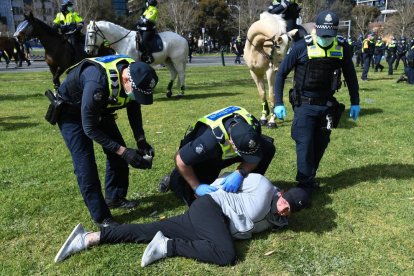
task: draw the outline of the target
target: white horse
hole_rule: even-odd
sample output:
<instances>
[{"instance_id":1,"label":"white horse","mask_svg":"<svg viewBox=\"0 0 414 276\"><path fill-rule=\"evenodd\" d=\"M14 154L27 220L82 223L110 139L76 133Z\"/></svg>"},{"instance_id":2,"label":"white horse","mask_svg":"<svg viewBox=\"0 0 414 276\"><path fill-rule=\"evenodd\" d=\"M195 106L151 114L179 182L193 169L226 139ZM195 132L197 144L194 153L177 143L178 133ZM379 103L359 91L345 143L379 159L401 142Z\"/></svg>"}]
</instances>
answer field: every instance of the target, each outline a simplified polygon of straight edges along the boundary
<instances>
[{"instance_id":1,"label":"white horse","mask_svg":"<svg viewBox=\"0 0 414 276\"><path fill-rule=\"evenodd\" d=\"M275 74L281 61L286 54L289 45L290 38L298 31L295 29L286 34L286 22L280 15L272 15L268 13L262 13L261 19L253 23L250 27L247 34L247 38L244 50L244 59L250 70L251 75L256 84L262 104L262 114L260 120L260 124L273 128L277 127L275 120L275 116L273 112L274 104L274 80ZM266 98L264 78L265 74L267 79L269 95L267 100ZM271 114L269 121L267 119L268 114Z\"/></svg>"},{"instance_id":2,"label":"white horse","mask_svg":"<svg viewBox=\"0 0 414 276\"><path fill-rule=\"evenodd\" d=\"M91 21L87 27L85 42L85 52L90 55L97 55L97 51L105 40L108 41L113 50L120 54L125 54L136 60L140 60L142 53L136 49L136 32L124 28L108 21ZM179 79L179 83L181 91L178 96L184 95L185 85L185 72L188 55L188 44L186 39L173 32L168 31L159 33L159 35L162 39L163 47L162 51L153 53L154 61L151 65L164 64L169 70L171 75L171 79L168 85L166 93L167 97L171 97L173 84L178 74Z\"/></svg>"}]
</instances>

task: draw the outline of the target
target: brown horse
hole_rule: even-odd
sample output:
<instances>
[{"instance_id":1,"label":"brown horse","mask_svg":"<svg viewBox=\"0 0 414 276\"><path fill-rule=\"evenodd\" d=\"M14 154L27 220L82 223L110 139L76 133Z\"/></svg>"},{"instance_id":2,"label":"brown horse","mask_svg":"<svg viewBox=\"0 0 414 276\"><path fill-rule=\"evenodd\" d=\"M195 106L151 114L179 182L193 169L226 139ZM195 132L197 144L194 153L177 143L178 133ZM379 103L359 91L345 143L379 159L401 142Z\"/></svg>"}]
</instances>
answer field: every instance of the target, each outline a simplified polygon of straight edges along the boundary
<instances>
[{"instance_id":1,"label":"brown horse","mask_svg":"<svg viewBox=\"0 0 414 276\"><path fill-rule=\"evenodd\" d=\"M20 42L23 42L34 37L39 39L45 50L45 60L53 76L52 80L55 87L56 88L60 86L60 82L59 78L64 72L68 68L78 62L87 57L86 53L77 51L62 35L45 23L34 17L32 13L25 15L25 21L20 23L14 36L17 37Z\"/></svg>"},{"instance_id":2,"label":"brown horse","mask_svg":"<svg viewBox=\"0 0 414 276\"><path fill-rule=\"evenodd\" d=\"M0 37L0 50L3 54L2 56L5 58L6 62L6 67L8 67L10 62L11 58L14 58L16 65L16 67L22 67L22 61L26 61L29 67L31 63L27 60L24 54L21 50L20 45L14 38L8 37Z\"/></svg>"}]
</instances>

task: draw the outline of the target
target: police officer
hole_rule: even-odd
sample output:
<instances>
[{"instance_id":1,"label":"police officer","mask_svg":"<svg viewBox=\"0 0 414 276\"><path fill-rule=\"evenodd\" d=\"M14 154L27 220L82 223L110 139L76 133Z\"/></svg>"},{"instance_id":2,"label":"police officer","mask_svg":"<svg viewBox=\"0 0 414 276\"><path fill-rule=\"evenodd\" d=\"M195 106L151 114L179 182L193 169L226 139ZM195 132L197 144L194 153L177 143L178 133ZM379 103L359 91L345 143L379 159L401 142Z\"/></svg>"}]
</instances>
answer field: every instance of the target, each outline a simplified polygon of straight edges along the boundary
<instances>
[{"instance_id":1,"label":"police officer","mask_svg":"<svg viewBox=\"0 0 414 276\"><path fill-rule=\"evenodd\" d=\"M242 40L240 36L237 36L237 37L234 43L233 47L234 49L236 54L236 58L234 62L236 64L241 64L241 56L243 55L244 51L244 46L242 42Z\"/></svg>"},{"instance_id":2,"label":"police officer","mask_svg":"<svg viewBox=\"0 0 414 276\"><path fill-rule=\"evenodd\" d=\"M152 92L158 81L155 71L148 65L142 62L136 62L127 56L119 55L86 59L69 69L68 76L59 88L58 95L65 103L59 119L57 121L62 135L71 154L75 173L81 193L92 218L97 225L104 227L117 224L111 215L110 208L133 208L138 205L138 201L130 201L126 199L129 183L128 177L129 173L128 164L135 168L146 169L151 168L151 162L143 157L153 156L153 149L146 141L142 123L141 104L152 104L153 99ZM115 121L116 117L114 110L126 108L130 125L139 151L127 147ZM93 147L94 142L98 143L106 154L105 199L102 194Z\"/></svg>"},{"instance_id":3,"label":"police officer","mask_svg":"<svg viewBox=\"0 0 414 276\"><path fill-rule=\"evenodd\" d=\"M413 44L410 49L407 53L406 55L407 63L407 67L405 68L405 72L407 76L407 82L410 84L414 84L414 44Z\"/></svg>"},{"instance_id":4,"label":"police officer","mask_svg":"<svg viewBox=\"0 0 414 276\"><path fill-rule=\"evenodd\" d=\"M393 64L396 58L397 42L395 38L396 37L392 37L391 42L388 43L386 47L386 49L387 55L386 60L388 64L388 75L393 75Z\"/></svg>"},{"instance_id":5,"label":"police officer","mask_svg":"<svg viewBox=\"0 0 414 276\"><path fill-rule=\"evenodd\" d=\"M351 49L342 36L337 35L339 20L336 14L330 11L323 11L316 17L316 34L305 36L305 39L294 44L281 63L275 78L275 95L276 105L274 112L279 119L286 117L286 109L283 102L283 91L285 81L290 71L295 67L294 87L290 92L290 97L294 112L291 134L296 143L297 167L296 179L299 187L305 188L310 192L319 186L315 179L319 163L330 140L331 129L339 120L343 105L338 103L333 96L339 86L341 70L345 78L349 92L351 102L350 115L355 121L358 117L360 109L359 104L359 88L355 70L351 56Z\"/></svg>"},{"instance_id":6,"label":"police officer","mask_svg":"<svg viewBox=\"0 0 414 276\"><path fill-rule=\"evenodd\" d=\"M157 0L148 0L146 3L147 8L141 16L138 22L137 27L141 35L143 41L142 46L145 48L141 50L143 52L141 60L147 63L153 63L154 59L152 55L152 51L151 42L155 35L156 27L156 21L158 17Z\"/></svg>"},{"instance_id":7,"label":"police officer","mask_svg":"<svg viewBox=\"0 0 414 276\"><path fill-rule=\"evenodd\" d=\"M404 69L407 66L406 55L408 48L407 50L407 45L406 41L404 37L401 37L401 38L398 44L397 43L396 57L394 70L397 70L399 65L400 60L402 60L404 65Z\"/></svg>"},{"instance_id":8,"label":"police officer","mask_svg":"<svg viewBox=\"0 0 414 276\"><path fill-rule=\"evenodd\" d=\"M60 30L62 34L67 35L69 41L75 48L79 52L83 51L81 43L81 31L83 27L84 23L82 17L78 13L73 10L73 2L66 0L61 4L61 10L56 16L53 22L53 27Z\"/></svg>"},{"instance_id":9,"label":"police officer","mask_svg":"<svg viewBox=\"0 0 414 276\"><path fill-rule=\"evenodd\" d=\"M372 34L368 34L366 39L364 39L362 49L364 66L361 78L364 81L368 80L367 79L368 73L373 56L375 48L374 37Z\"/></svg>"},{"instance_id":10,"label":"police officer","mask_svg":"<svg viewBox=\"0 0 414 276\"><path fill-rule=\"evenodd\" d=\"M175 157L176 168L160 182L160 191L165 192L170 187L179 198L183 199L187 205L191 205L196 196L202 196L218 189L209 185L218 177L221 170L235 163L240 163L237 169L227 177L222 184L223 190L227 192L237 192L244 178L252 172L264 175L275 153L275 148L272 138L261 135L260 125L257 119L240 106L229 106L200 118L195 125L192 131L186 135L180 144L180 148Z\"/></svg>"},{"instance_id":11,"label":"police officer","mask_svg":"<svg viewBox=\"0 0 414 276\"><path fill-rule=\"evenodd\" d=\"M384 42L380 36L377 38L377 42L375 44L374 54L375 66L375 72L378 72L378 68L382 73L382 71L384 68L383 64L382 66L381 64L381 60L385 53L385 50L386 46Z\"/></svg>"},{"instance_id":12,"label":"police officer","mask_svg":"<svg viewBox=\"0 0 414 276\"><path fill-rule=\"evenodd\" d=\"M354 48L356 59L356 67L360 67L359 66L363 67L362 45L362 41L363 39L362 35L360 35L357 41L354 42Z\"/></svg>"},{"instance_id":13,"label":"police officer","mask_svg":"<svg viewBox=\"0 0 414 276\"><path fill-rule=\"evenodd\" d=\"M268 8L268 12L272 14L276 14L281 15L286 22L286 31L288 32L294 29L298 29L299 31L294 37L295 42L296 41L303 37L306 33L306 30L297 24L297 19L299 18L301 9L295 0L273 0L271 5Z\"/></svg>"}]
</instances>

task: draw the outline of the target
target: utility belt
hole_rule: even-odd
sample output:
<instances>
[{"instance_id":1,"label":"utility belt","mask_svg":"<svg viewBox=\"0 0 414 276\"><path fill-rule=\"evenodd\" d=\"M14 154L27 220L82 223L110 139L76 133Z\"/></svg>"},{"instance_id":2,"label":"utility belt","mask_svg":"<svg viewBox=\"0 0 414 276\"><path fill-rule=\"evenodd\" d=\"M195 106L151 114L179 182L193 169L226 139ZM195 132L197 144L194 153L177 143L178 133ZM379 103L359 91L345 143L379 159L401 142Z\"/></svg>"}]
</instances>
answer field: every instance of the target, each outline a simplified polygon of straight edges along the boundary
<instances>
[{"instance_id":1,"label":"utility belt","mask_svg":"<svg viewBox=\"0 0 414 276\"><path fill-rule=\"evenodd\" d=\"M339 102L333 97L313 98L302 96L299 90L295 88L291 88L289 92L289 100L293 108L295 107L299 107L303 104L311 105L326 106L329 108L328 113L324 119L326 122L322 124L324 125L321 130L330 132L332 128L337 128L338 125L343 112L345 109L345 105Z\"/></svg>"},{"instance_id":2,"label":"utility belt","mask_svg":"<svg viewBox=\"0 0 414 276\"><path fill-rule=\"evenodd\" d=\"M45 96L50 100L50 104L46 113L45 118L50 124L55 125L56 123L59 119L61 115L63 108L65 104L63 99L61 98L59 94L55 94L50 90L45 91Z\"/></svg>"}]
</instances>

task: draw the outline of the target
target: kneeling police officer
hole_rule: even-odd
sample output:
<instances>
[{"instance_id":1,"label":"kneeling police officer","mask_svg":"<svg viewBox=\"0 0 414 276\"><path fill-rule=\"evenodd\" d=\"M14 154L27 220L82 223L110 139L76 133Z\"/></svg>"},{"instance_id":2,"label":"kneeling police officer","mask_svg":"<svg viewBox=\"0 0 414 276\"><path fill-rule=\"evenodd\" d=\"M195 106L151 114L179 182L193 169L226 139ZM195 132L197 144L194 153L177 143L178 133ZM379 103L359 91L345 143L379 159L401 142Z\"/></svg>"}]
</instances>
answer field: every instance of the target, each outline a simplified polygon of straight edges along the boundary
<instances>
[{"instance_id":1,"label":"kneeling police officer","mask_svg":"<svg viewBox=\"0 0 414 276\"><path fill-rule=\"evenodd\" d=\"M346 80L351 102L350 115L355 121L358 117L360 112L359 99L359 88L356 74L352 59L352 49L342 36L337 35L339 19L335 13L328 11L323 11L316 18L316 33L307 36L302 40L294 44L282 62L275 77L275 92L276 106L274 111L279 120L286 116L286 109L283 103L283 91L285 79L291 70L295 67L294 87L290 92L289 98L294 110L294 117L292 125L291 134L296 143L297 165L297 173L296 178L299 186L304 188L311 192L318 187L315 178L319 163L330 140L331 128L336 127L345 106L337 102L333 95L339 89L341 70Z\"/></svg>"},{"instance_id":2,"label":"kneeling police officer","mask_svg":"<svg viewBox=\"0 0 414 276\"><path fill-rule=\"evenodd\" d=\"M59 88L54 103L59 102L55 107L59 111L49 112L45 118L53 123L57 122L66 144L71 154L75 173L82 196L92 218L97 225L104 227L117 224L111 215L110 208L133 208L139 203L135 201L130 201L126 199L129 183L129 171L128 164L135 168L144 169L150 169L152 162L151 157L146 159L142 156L154 156L154 150L146 141L142 123L141 104L147 105L153 102L153 90L159 80L155 72L149 65L142 62L136 62L127 56L118 55L85 59L68 70L68 76ZM127 148L124 140L115 121L117 116L113 111L126 107L129 122L139 150ZM100 144L106 156L105 197L103 197L94 154L93 142ZM55 113L52 117L49 113Z\"/></svg>"},{"instance_id":3,"label":"kneeling police officer","mask_svg":"<svg viewBox=\"0 0 414 276\"><path fill-rule=\"evenodd\" d=\"M240 163L236 171L227 176L222 183L222 190L233 193L237 192L244 178L252 172L264 175L275 153L275 148L272 138L262 135L260 125L257 119L240 106L229 106L200 118L191 130L180 143L180 148L175 157L176 168L160 182L160 191L164 192L170 187L179 198L183 199L186 204L190 205L195 200L195 196L202 196L218 189L209 185L219 176L222 169L236 163Z\"/></svg>"}]
</instances>

